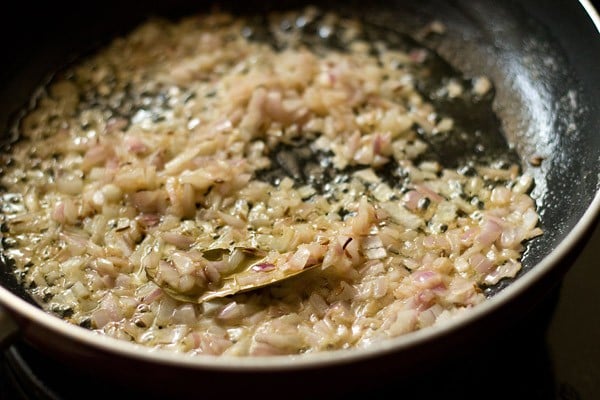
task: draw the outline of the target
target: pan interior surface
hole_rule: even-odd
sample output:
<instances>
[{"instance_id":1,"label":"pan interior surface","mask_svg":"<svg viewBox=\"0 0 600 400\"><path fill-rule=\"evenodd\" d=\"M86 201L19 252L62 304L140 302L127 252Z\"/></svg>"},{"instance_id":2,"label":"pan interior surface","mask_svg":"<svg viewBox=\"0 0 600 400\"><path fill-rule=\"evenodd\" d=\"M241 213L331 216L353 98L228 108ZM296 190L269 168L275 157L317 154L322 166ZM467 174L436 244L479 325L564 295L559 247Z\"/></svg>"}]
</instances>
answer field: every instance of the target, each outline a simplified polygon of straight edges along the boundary
<instances>
[{"instance_id":1,"label":"pan interior surface","mask_svg":"<svg viewBox=\"0 0 600 400\"><path fill-rule=\"evenodd\" d=\"M422 39L425 44L439 53L455 68L469 76L486 75L494 82L496 93L493 105L511 148L518 156L525 171L534 176L536 185L533 193L539 209L544 235L531 241L523 258L524 267L519 276L524 275L549 255L568 235L588 210L596 196L598 185L598 152L600 138L593 132L600 124L599 106L593 95L600 93L599 84L591 79L596 60L585 54L598 54L598 41L589 44L593 49L581 49L582 44L572 38L581 29L594 27L579 27L568 19L558 32L549 22L560 16L559 11L552 12L551 7L536 7L538 2L509 2L498 4L488 1L474 3L465 1L448 2L431 0L417 4L398 2L391 6L376 2L360 8L365 20L376 25L409 33ZM14 114L24 105L31 94L52 72L63 65L64 60L90 50L89 43L101 43L116 33L122 33L151 14L181 15L197 9L183 2L175 2L172 10L159 3L151 3L150 9L142 11L133 6L130 13L122 12L110 25L105 22L113 13L99 12L98 19L84 25L67 11L64 27L44 37L44 44L40 45L40 34L29 32L8 47L18 54L27 51L29 60L19 57L1 73L3 88L0 99L2 131L7 132ZM443 36L419 36L419 29L435 19L448 27ZM2 267L0 274L2 285L22 297L26 296L7 269ZM223 5L227 9L243 12L264 8L264 3L239 5ZM489 290L491 295L501 292L511 282L507 281ZM290 2L273 8L298 7L302 3ZM582 14L574 1L569 10L576 15ZM541 159L540 166L530 163L533 158ZM69 35L73 30L82 31L82 35ZM337 7L337 3L325 3L324 7Z\"/></svg>"}]
</instances>

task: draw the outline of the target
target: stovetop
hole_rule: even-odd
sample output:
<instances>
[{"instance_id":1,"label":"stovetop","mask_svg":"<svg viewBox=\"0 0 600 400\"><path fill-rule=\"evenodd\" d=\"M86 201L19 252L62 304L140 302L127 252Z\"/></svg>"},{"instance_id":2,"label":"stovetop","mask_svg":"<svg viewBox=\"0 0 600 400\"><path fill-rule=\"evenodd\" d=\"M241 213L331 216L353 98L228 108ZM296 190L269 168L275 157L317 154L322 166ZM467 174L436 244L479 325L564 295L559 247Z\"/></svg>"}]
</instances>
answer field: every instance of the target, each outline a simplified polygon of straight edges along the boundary
<instances>
[{"instance_id":1,"label":"stovetop","mask_svg":"<svg viewBox=\"0 0 600 400\"><path fill-rule=\"evenodd\" d=\"M544 300L529 317L507 330L489 338L484 346L474 348L422 375L418 375L408 381L402 379L402 384L374 382L366 387L363 393L340 393L340 397L363 395L372 398L388 398L387 392L397 393L408 399L448 398L475 399L549 399L572 400L600 399L600 347L597 342L600 337L600 303L594 299L600 279L600 268L596 251L600 246L600 226L573 265L559 287ZM127 388L111 386L109 382L99 382L95 377L77 375L77 379L70 379L73 372L55 361L47 358L23 343L18 343L0 355L0 400L41 399L49 400L104 398L111 393L132 398L148 396L128 392Z\"/></svg>"}]
</instances>

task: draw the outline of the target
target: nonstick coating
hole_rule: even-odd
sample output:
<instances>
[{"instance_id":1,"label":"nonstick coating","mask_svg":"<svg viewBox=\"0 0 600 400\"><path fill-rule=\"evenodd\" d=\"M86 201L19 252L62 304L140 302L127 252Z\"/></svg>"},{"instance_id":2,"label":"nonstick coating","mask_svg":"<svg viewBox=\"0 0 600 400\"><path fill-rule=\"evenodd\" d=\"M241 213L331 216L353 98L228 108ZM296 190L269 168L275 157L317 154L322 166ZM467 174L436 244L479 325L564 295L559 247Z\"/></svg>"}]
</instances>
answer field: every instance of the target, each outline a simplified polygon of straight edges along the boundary
<instances>
[{"instance_id":1,"label":"nonstick coating","mask_svg":"<svg viewBox=\"0 0 600 400\"><path fill-rule=\"evenodd\" d=\"M368 2L318 2L319 7L340 10L356 9L368 21L407 33L415 33L427 22L438 20L448 27L445 36L424 39L425 44L435 50L455 67L469 76L486 75L495 83L496 95L494 106L508 140L519 154L524 170L535 177L536 185L533 195L539 207L544 234L528 244L521 278L551 254L587 212L583 228L589 229L596 216L600 150L600 34L578 1L471 1L467 0L383 1ZM209 8L211 2L154 2L114 1L101 2L55 3L39 5L34 15L24 8L4 16L12 21L11 25L4 24L0 42L5 59L0 70L0 132L6 132L16 112L24 106L33 92L54 71L76 56L94 49L116 34L125 33L148 16L157 15L177 16ZM246 1L243 5L222 3L222 8L242 12L298 7L306 3L295 1L272 2ZM549 286L556 285L569 264L563 251L562 263L555 260L547 268L544 287L531 288L530 296L543 296ZM2 265L0 269L0 283L20 297L27 296ZM575 252L586 236L579 235L567 245ZM496 309L498 319L514 319L512 311ZM534 156L544 157L540 167L532 167L527 161ZM502 298L504 284L489 294Z\"/></svg>"}]
</instances>

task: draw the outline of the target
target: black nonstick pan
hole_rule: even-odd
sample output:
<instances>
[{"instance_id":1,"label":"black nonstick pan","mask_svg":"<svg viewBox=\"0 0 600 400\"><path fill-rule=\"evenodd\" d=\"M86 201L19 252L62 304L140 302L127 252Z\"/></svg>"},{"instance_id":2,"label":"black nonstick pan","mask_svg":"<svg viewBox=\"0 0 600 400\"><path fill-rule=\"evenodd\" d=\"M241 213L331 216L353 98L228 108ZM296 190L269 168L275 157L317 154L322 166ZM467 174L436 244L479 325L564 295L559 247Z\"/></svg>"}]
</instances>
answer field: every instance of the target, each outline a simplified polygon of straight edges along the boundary
<instances>
[{"instance_id":1,"label":"black nonstick pan","mask_svg":"<svg viewBox=\"0 0 600 400\"><path fill-rule=\"evenodd\" d=\"M483 340L489 333L524 318L560 281L595 226L599 209L600 135L600 19L588 1L455 1L429 0L417 2L399 1L320 2L318 6L359 14L367 23L402 33L421 42L441 56L440 64L469 76L487 75L494 83L495 94L491 108L495 112L485 120L505 135L505 143L489 142L490 150L509 145L510 152L535 179L534 196L538 205L544 234L528 243L522 272L513 280L488 290L489 300L464 318L439 328L419 331L365 349L317 354L304 357L241 358L222 357L218 358L192 357L144 349L95 334L45 313L32 302L10 273L6 262L0 266L0 339L7 343L16 336L52 357L97 375L100 379L116 379L147 394L257 394L292 393L290 397L308 397L317 386L325 393L344 392L374 379L386 380L426 369L433 361L452 357L464 347ZM10 124L34 92L54 72L78 56L87 53L153 15L175 17L211 8L212 2L137 2L109 1L80 4L55 3L37 6L34 12L26 4L6 13L0 38L5 59L0 67L0 131L8 138ZM277 2L248 1L242 4L224 3L219 6L242 14L301 7L307 3L297 1ZM422 35L422 26L437 20L446 27L445 35ZM445 156L461 158L456 148Z\"/></svg>"}]
</instances>

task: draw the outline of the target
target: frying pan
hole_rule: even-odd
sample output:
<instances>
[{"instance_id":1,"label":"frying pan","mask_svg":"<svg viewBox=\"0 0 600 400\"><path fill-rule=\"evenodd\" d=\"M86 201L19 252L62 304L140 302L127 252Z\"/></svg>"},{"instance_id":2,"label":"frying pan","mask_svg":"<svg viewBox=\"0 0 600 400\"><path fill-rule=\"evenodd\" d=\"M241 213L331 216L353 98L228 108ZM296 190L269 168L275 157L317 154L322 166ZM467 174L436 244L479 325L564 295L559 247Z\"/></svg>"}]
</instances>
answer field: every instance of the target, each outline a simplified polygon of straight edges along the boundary
<instances>
[{"instance_id":1,"label":"frying pan","mask_svg":"<svg viewBox=\"0 0 600 400\"><path fill-rule=\"evenodd\" d=\"M4 266L0 266L0 330L5 344L15 335L54 358L105 379L115 379L146 393L163 394L250 394L288 393L293 389L292 397L309 395L317 384L322 394L345 392L367 381L423 371L432 361L449 358L492 332L520 320L558 284L597 222L600 200L598 193L600 166L600 20L589 1L507 1L427 0L419 2L375 0L363 5L358 2L320 2L319 7L358 12L368 22L411 34L435 19L447 26L446 34L424 42L467 76L487 75L495 84L494 108L507 139L517 153L526 172L533 174L536 184L533 193L541 215L540 224L545 233L528 244L523 263L525 267L515 280L492 289L489 300L461 319L440 327L422 330L359 350L330 352L311 355L263 358L195 357L150 350L96 334L51 316L32 303ZM144 2L143 8L132 1L109 1L80 4L53 3L39 6L34 15L25 5L3 16L13 23L3 24L2 47L7 57L0 72L0 130L6 133L16 112L23 107L36 88L74 56L89 52L115 35L124 33L150 15L177 16L208 9L211 2ZM222 3L223 8L242 13L299 7L303 1L270 2L248 1L242 4ZM532 156L542 156L543 163L535 168L527 163Z\"/></svg>"}]
</instances>

